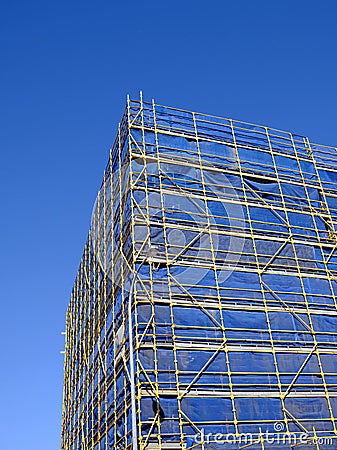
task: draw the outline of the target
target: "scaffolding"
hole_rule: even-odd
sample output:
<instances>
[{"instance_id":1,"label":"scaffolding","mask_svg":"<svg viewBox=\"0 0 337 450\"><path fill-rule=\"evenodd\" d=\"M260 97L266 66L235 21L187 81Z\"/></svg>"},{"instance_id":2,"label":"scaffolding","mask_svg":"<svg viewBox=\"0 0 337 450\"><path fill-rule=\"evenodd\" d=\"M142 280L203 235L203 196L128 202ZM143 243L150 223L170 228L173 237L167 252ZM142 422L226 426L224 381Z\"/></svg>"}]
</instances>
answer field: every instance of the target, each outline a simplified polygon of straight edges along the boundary
<instances>
[{"instance_id":1,"label":"scaffolding","mask_svg":"<svg viewBox=\"0 0 337 450\"><path fill-rule=\"evenodd\" d=\"M241 449L256 450L279 449L337 449L337 234L337 148L311 144L308 138L275 129L168 107L139 100L129 99L115 140L94 209L90 231L74 286L66 318L62 450L161 449Z\"/></svg>"}]
</instances>

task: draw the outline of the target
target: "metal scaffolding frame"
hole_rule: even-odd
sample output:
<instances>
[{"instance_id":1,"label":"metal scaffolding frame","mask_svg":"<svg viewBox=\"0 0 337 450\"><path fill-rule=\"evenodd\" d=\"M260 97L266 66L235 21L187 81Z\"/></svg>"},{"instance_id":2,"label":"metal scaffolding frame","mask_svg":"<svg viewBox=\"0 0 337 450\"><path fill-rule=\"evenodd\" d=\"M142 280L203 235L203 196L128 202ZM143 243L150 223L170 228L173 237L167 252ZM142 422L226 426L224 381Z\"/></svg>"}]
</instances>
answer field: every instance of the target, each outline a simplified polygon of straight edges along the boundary
<instances>
[{"instance_id":1,"label":"metal scaffolding frame","mask_svg":"<svg viewBox=\"0 0 337 450\"><path fill-rule=\"evenodd\" d=\"M90 230L67 312L66 325L62 443L62 450L102 450L135 448L144 449L271 449L270 435L283 440L280 449L337 448L337 254L337 165L336 148L311 144L308 138L270 128L144 102L141 95L139 100L129 100L113 146L95 206Z\"/></svg>"}]
</instances>

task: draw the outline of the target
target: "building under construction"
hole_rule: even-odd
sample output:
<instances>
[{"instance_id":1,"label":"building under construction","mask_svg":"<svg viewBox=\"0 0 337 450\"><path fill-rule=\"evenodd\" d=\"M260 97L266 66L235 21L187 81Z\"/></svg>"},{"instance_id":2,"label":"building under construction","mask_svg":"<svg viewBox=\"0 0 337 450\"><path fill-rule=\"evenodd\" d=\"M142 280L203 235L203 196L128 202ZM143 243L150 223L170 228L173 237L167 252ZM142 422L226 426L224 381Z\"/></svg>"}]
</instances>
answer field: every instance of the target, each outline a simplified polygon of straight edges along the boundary
<instances>
[{"instance_id":1,"label":"building under construction","mask_svg":"<svg viewBox=\"0 0 337 450\"><path fill-rule=\"evenodd\" d=\"M241 449L337 449L337 148L309 143L309 138L270 128L144 102L128 99L94 209L88 238L74 286L66 319L65 370L63 412L62 450Z\"/></svg>"}]
</instances>

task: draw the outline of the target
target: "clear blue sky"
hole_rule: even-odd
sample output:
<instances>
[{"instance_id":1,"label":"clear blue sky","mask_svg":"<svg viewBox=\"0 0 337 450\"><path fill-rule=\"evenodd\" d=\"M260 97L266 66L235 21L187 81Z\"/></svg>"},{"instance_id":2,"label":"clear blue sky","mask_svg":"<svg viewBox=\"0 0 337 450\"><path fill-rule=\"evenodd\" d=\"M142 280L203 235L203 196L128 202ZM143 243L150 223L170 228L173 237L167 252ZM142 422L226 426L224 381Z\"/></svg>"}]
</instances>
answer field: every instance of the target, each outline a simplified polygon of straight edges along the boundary
<instances>
[{"instance_id":1,"label":"clear blue sky","mask_svg":"<svg viewBox=\"0 0 337 450\"><path fill-rule=\"evenodd\" d=\"M0 16L1 51L0 88L0 127L2 215L1 226L1 297L0 448L11 450L58 450L60 436L63 358L59 353L63 346L64 318L69 296L87 234L92 208L127 93L136 96L141 88L149 101L153 96L160 103L265 124L307 135L314 141L337 146L336 108L337 102L337 1L331 0L322 2L307 0L167 1L13 1L2 2Z\"/></svg>"}]
</instances>

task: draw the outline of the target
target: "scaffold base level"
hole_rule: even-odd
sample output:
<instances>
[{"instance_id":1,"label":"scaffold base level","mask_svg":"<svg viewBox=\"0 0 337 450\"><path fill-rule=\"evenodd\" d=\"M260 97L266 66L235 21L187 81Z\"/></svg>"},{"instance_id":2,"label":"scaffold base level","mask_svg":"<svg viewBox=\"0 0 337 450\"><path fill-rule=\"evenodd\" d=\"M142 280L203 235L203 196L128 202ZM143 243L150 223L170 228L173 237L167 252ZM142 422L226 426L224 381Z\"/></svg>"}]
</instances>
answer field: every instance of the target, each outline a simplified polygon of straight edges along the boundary
<instances>
[{"instance_id":1,"label":"scaffold base level","mask_svg":"<svg viewBox=\"0 0 337 450\"><path fill-rule=\"evenodd\" d=\"M281 450L266 440L267 435L281 429L285 435L306 436L306 444L286 444L283 450L337 450L337 285L337 148L313 144L305 137L270 128L149 103L141 99L129 100L115 140L94 209L90 231L74 286L67 314L62 435L62 450L106 450L129 448L137 438L141 450L154 448L169 449L227 450L223 443L216 443L217 437L253 435L256 440L249 446L231 445L228 449ZM208 437L199 442L201 434Z\"/></svg>"}]
</instances>

